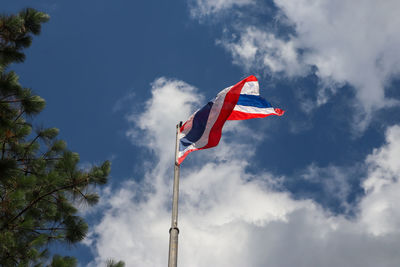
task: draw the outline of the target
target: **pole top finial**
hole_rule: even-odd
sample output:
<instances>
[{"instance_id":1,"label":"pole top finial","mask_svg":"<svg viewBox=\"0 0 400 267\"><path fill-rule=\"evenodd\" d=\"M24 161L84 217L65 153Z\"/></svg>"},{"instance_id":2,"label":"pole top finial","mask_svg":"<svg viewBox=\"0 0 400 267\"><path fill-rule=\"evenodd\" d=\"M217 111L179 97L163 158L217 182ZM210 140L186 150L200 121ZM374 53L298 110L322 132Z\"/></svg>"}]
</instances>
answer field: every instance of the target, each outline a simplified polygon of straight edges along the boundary
<instances>
[{"instance_id":1,"label":"pole top finial","mask_svg":"<svg viewBox=\"0 0 400 267\"><path fill-rule=\"evenodd\" d=\"M182 121L180 121L176 126L177 128L181 128L182 126Z\"/></svg>"}]
</instances>

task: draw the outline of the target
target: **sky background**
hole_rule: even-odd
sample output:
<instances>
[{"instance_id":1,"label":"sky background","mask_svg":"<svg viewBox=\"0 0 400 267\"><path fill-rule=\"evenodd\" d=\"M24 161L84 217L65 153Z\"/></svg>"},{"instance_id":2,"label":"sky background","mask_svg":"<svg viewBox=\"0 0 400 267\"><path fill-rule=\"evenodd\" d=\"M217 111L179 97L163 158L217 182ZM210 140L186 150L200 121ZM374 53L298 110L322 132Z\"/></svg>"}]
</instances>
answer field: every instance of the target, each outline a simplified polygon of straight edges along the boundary
<instances>
[{"instance_id":1,"label":"sky background","mask_svg":"<svg viewBox=\"0 0 400 267\"><path fill-rule=\"evenodd\" d=\"M98 189L101 196L99 206L81 211L91 226L89 235L82 244L70 247L54 246L54 251L78 257L81 266L101 266L109 258L126 261L127 266L162 266L167 264L176 123L183 120L223 89L250 75L258 76L261 95L275 106L286 110L285 116L226 123L219 147L190 154L181 166L179 221L179 265L191 267L204 266L288 266L400 266L400 210L397 205L400 197L400 36L400 2L396 0L377 1L371 0L274 0L108 1L5 0L0 9L2 13L13 13L30 6L50 14L51 19L27 51L26 62L11 67L20 75L21 83L47 100L47 107L33 123L60 128L60 138L66 140L70 149L80 154L83 168L107 160L113 161L109 186Z\"/></svg>"}]
</instances>

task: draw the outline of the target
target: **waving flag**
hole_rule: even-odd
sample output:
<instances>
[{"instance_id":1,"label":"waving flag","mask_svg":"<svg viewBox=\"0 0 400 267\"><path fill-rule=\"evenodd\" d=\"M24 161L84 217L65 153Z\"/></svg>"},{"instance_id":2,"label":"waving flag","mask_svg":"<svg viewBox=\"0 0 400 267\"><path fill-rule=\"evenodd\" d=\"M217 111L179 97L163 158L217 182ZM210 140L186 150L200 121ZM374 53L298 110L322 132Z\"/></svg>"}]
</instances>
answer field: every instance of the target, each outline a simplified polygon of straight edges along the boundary
<instances>
[{"instance_id":1,"label":"waving flag","mask_svg":"<svg viewBox=\"0 0 400 267\"><path fill-rule=\"evenodd\" d=\"M250 76L235 85L227 88L218 93L215 99L209 102L202 108L193 114L183 125L180 129L179 138L178 165L180 164L190 152L203 149L214 147L219 143L223 126L227 120L242 120L256 118L262 118L271 115L283 115L284 111L280 109L272 107L266 100L259 96L259 86L256 76Z\"/></svg>"}]
</instances>

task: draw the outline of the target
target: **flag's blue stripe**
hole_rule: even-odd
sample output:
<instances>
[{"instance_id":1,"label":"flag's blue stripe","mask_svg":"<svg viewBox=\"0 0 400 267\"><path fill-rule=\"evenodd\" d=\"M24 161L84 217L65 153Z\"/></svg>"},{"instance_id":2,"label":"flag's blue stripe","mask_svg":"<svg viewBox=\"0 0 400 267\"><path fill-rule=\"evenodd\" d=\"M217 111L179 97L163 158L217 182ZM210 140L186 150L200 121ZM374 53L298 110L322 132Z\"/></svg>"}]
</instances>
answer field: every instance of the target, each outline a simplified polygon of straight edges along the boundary
<instances>
[{"instance_id":1,"label":"flag's blue stripe","mask_svg":"<svg viewBox=\"0 0 400 267\"><path fill-rule=\"evenodd\" d=\"M200 139L204 132L206 128L207 123L210 112L214 102L210 102L201 109L194 115L193 122L191 130L187 133L185 137L180 140L180 150L184 150L185 148L193 143L197 142Z\"/></svg>"},{"instance_id":2,"label":"flag's blue stripe","mask_svg":"<svg viewBox=\"0 0 400 267\"><path fill-rule=\"evenodd\" d=\"M269 103L263 98L259 96L255 95L251 95L241 94L237 103L237 105L247 106L251 106L261 108L267 108L272 107L270 103Z\"/></svg>"}]
</instances>

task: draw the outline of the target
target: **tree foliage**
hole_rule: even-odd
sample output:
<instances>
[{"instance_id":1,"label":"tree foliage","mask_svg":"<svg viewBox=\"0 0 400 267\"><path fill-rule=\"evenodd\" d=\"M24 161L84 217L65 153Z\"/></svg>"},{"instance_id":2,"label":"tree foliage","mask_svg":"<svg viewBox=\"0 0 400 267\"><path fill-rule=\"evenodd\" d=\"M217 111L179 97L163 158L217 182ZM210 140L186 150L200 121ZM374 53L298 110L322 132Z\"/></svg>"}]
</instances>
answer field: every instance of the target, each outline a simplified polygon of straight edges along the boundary
<instances>
[{"instance_id":1,"label":"tree foliage","mask_svg":"<svg viewBox=\"0 0 400 267\"><path fill-rule=\"evenodd\" d=\"M49 255L48 246L51 242L74 243L81 241L87 233L88 225L83 219L77 215L79 204L84 203L91 205L96 204L99 198L94 191L94 186L106 184L111 164L107 161L88 170L82 170L79 166L79 155L68 150L65 142L57 138L59 130L55 128L43 128L35 129L30 122L34 116L41 112L45 106L45 102L41 97L34 94L31 89L23 87L19 82L17 74L8 68L14 63L20 63L24 61L25 57L23 50L31 45L32 37L40 33L42 24L50 19L47 14L31 9L26 9L15 15L0 15L0 266L42 266ZM77 261L73 258L56 255L51 262L50 266L75 266Z\"/></svg>"},{"instance_id":2,"label":"tree foliage","mask_svg":"<svg viewBox=\"0 0 400 267\"><path fill-rule=\"evenodd\" d=\"M106 266L109 267L125 267L125 263L122 261L118 261L118 262L112 259L110 259L106 261Z\"/></svg>"}]
</instances>

